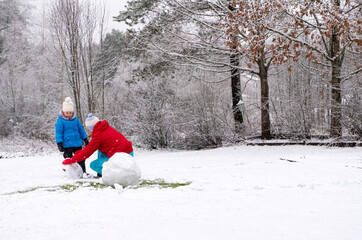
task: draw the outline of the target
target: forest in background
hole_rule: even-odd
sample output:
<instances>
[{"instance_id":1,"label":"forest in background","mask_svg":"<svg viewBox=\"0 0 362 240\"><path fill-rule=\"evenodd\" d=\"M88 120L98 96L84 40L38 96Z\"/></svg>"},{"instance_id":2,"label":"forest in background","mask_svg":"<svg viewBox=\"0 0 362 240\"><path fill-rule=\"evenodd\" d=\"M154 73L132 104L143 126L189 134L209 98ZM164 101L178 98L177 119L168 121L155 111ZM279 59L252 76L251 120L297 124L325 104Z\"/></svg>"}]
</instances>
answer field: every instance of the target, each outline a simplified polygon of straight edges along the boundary
<instances>
[{"instance_id":1,"label":"forest in background","mask_svg":"<svg viewBox=\"0 0 362 240\"><path fill-rule=\"evenodd\" d=\"M323 0L319 1L289 0L264 1L260 0L136 0L128 2L127 9L114 17L115 21L125 22L130 26L143 26L125 31L105 32L106 9L99 1L55 0L43 12L39 33L34 37L31 19L31 7L26 0L0 0L0 138L12 138L17 135L32 139L54 141L54 125L64 98L70 96L75 104L78 116L82 123L89 112L107 121L139 147L157 148L198 149L238 142L251 137L266 139L309 139L313 137L336 139L349 138L362 139L362 83L361 76L362 58L361 17L362 5L360 1Z\"/></svg>"}]
</instances>

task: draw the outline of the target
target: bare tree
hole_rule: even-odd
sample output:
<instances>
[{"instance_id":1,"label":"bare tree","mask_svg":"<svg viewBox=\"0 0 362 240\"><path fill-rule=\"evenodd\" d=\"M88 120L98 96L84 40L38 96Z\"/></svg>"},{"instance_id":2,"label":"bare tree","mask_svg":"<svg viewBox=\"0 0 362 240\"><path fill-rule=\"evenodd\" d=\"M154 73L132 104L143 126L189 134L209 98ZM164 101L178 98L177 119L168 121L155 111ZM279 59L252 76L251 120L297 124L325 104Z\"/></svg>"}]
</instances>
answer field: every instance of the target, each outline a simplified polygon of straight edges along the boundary
<instances>
[{"instance_id":1,"label":"bare tree","mask_svg":"<svg viewBox=\"0 0 362 240\"><path fill-rule=\"evenodd\" d=\"M95 61L95 55L101 50L95 46L98 37L103 37L104 25L105 24L104 17L105 12L102 6L97 5L94 1L64 0L56 0L52 6L50 16L51 34L56 44L54 45L56 52L65 68L66 77L71 87L77 110L80 119L82 122L82 109L81 107L83 88L87 91L85 93L89 112L94 112L96 108L95 96L99 90L95 86L97 79L94 74L93 66ZM96 29L101 29L100 36Z\"/></svg>"},{"instance_id":2,"label":"bare tree","mask_svg":"<svg viewBox=\"0 0 362 240\"><path fill-rule=\"evenodd\" d=\"M1 12L0 47L0 68L1 88L3 92L0 99L1 104L12 117L21 117L24 110L24 95L25 81L27 74L29 59L28 55L30 47L27 38L25 37L26 27L26 14L23 12L26 7L21 1L3 1L0 6Z\"/></svg>"}]
</instances>

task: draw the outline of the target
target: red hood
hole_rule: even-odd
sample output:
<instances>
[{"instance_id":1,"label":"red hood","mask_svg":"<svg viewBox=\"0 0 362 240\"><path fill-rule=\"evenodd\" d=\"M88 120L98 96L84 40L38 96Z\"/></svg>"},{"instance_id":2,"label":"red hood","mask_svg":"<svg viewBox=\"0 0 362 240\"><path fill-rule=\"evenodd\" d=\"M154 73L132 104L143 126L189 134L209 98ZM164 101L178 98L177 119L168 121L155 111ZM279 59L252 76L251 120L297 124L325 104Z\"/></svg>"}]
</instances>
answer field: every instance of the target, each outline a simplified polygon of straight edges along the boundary
<instances>
[{"instance_id":1,"label":"red hood","mask_svg":"<svg viewBox=\"0 0 362 240\"><path fill-rule=\"evenodd\" d=\"M89 157L97 150L102 153L108 156L108 157L112 157L116 152L120 152L131 153L133 150L132 143L125 138L122 134L110 126L106 120L104 120L96 123L93 129L92 139L86 147L82 150L77 151L72 159L77 162L85 160Z\"/></svg>"},{"instance_id":2,"label":"red hood","mask_svg":"<svg viewBox=\"0 0 362 240\"><path fill-rule=\"evenodd\" d=\"M99 135L101 133L106 130L109 126L108 122L105 120L101 121L100 121L94 126L92 135L95 136Z\"/></svg>"}]
</instances>

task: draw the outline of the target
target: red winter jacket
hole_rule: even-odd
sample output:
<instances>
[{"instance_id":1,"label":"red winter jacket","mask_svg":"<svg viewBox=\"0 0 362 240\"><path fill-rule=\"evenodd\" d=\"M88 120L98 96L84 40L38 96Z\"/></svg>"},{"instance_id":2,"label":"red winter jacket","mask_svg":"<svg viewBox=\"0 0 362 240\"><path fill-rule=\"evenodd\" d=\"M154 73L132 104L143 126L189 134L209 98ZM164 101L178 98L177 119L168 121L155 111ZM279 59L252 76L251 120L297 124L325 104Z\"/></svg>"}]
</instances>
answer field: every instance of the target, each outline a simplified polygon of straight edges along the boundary
<instances>
[{"instance_id":1,"label":"red winter jacket","mask_svg":"<svg viewBox=\"0 0 362 240\"><path fill-rule=\"evenodd\" d=\"M115 153L120 152L131 153L133 150L132 143L125 138L122 134L113 128L109 126L108 122L105 120L97 122L93 129L92 139L87 146L83 149L76 152L72 159L77 162L82 161L86 159L92 155L96 150L97 150L111 158Z\"/></svg>"}]
</instances>

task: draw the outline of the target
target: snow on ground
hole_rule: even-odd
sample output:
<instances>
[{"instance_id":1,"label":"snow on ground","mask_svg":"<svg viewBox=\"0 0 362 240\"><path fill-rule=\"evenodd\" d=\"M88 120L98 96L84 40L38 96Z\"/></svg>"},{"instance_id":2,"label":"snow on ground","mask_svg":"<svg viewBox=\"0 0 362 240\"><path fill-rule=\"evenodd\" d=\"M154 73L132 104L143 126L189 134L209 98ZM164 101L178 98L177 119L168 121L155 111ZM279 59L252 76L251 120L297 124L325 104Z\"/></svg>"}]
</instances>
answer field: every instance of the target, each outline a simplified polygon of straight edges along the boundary
<instances>
[{"instance_id":1,"label":"snow on ground","mask_svg":"<svg viewBox=\"0 0 362 240\"><path fill-rule=\"evenodd\" d=\"M163 179L167 182L193 182L189 185L176 188L141 187L134 189L114 189L110 187L101 189L81 187L73 191L58 190L50 191L40 187L36 191L21 192L35 187L64 185L76 181L65 178L60 165L62 158L61 153L54 153L47 156L39 156L5 159L0 159L0 239L87 239L144 239L173 240L198 239L299 240L306 239L353 240L362 239L362 148L336 148L301 146L262 147L258 146L238 146L200 151L155 151L135 150L135 156L142 173L142 179L150 180Z\"/></svg>"}]
</instances>

